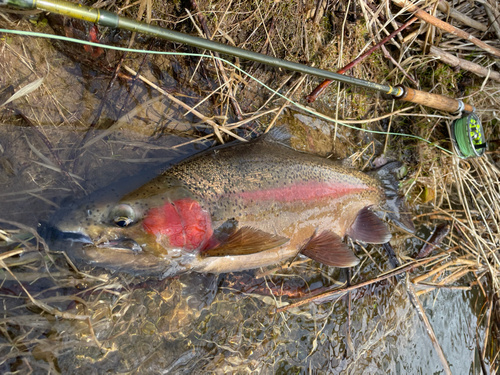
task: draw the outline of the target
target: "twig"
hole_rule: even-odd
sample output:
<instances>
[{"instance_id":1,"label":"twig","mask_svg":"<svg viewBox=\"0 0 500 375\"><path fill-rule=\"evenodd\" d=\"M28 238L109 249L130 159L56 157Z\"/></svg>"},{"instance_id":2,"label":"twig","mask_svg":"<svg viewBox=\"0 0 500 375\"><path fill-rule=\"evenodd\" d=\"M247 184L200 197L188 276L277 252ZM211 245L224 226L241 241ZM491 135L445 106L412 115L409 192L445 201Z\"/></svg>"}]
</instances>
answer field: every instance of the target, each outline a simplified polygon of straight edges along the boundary
<instances>
[{"instance_id":1,"label":"twig","mask_svg":"<svg viewBox=\"0 0 500 375\"><path fill-rule=\"evenodd\" d=\"M484 353L482 349L481 348L480 339L478 329L476 326L476 345L480 362L482 373L484 375L488 375L489 373L484 360Z\"/></svg>"},{"instance_id":2,"label":"twig","mask_svg":"<svg viewBox=\"0 0 500 375\"><path fill-rule=\"evenodd\" d=\"M289 105L289 101L285 101L278 111L275 116L269 124L266 129L264 133L268 133L272 128L279 117L285 108ZM303 75L298 83L296 83L294 88L289 90L286 94L285 96L291 98L292 98L295 93L297 90L302 84L306 78L307 76ZM292 91L291 93L290 95L290 91Z\"/></svg>"},{"instance_id":3,"label":"twig","mask_svg":"<svg viewBox=\"0 0 500 375\"><path fill-rule=\"evenodd\" d=\"M348 315L347 313L346 335L346 340L347 344L346 353L347 355L347 348L349 348L353 353L354 351L354 347L352 341L351 334L350 336L351 320L351 301L352 299L351 292L347 292L346 295L347 305L347 309ZM351 284L351 274L349 269L346 269L346 275L347 286L348 288Z\"/></svg>"},{"instance_id":4,"label":"twig","mask_svg":"<svg viewBox=\"0 0 500 375\"><path fill-rule=\"evenodd\" d=\"M426 34L424 40L424 53L426 50L427 45L434 45L434 38L436 31L435 26L434 28L431 24L426 30ZM430 11L430 14L434 16L436 12L437 7L437 3L434 3L431 9L430 9L426 11Z\"/></svg>"},{"instance_id":5,"label":"twig","mask_svg":"<svg viewBox=\"0 0 500 375\"><path fill-rule=\"evenodd\" d=\"M456 9L452 8L448 2L444 0L438 0L438 9L445 14L446 14L460 22L466 25L481 31L486 32L488 28L487 26L457 11Z\"/></svg>"},{"instance_id":6,"label":"twig","mask_svg":"<svg viewBox=\"0 0 500 375\"><path fill-rule=\"evenodd\" d=\"M491 296L488 310L487 315L487 321L485 325L486 329L485 328L484 338L483 349L480 355L483 359L486 355L486 350L488 338L490 334L491 321L493 313L494 303L495 305L495 300L494 296Z\"/></svg>"},{"instance_id":7,"label":"twig","mask_svg":"<svg viewBox=\"0 0 500 375\"><path fill-rule=\"evenodd\" d=\"M500 40L500 33L499 18L500 16L495 13L497 13L495 9L486 0L480 2L483 3L483 4L489 19L490 19L491 25L493 28L496 34L498 39Z\"/></svg>"},{"instance_id":8,"label":"twig","mask_svg":"<svg viewBox=\"0 0 500 375\"><path fill-rule=\"evenodd\" d=\"M36 300L28 291L24 286L16 277L2 259L0 257L0 267L4 268L11 276L15 280L16 280L28 297L33 304L48 313L62 318L76 320L86 320L90 319L90 315L77 315L70 313L66 312L62 312L55 308L43 302Z\"/></svg>"},{"instance_id":9,"label":"twig","mask_svg":"<svg viewBox=\"0 0 500 375\"><path fill-rule=\"evenodd\" d=\"M430 46L429 51L429 55L438 57L437 58L441 61L451 66L451 67L463 69L471 72L479 76L484 77L489 77L489 78L500 82L500 73L492 70L470 61L463 59L457 57L439 48L434 46Z\"/></svg>"},{"instance_id":10,"label":"twig","mask_svg":"<svg viewBox=\"0 0 500 375\"><path fill-rule=\"evenodd\" d=\"M413 17L408 21L383 39L372 47L367 51L347 65L336 72L342 74L349 70L358 64L369 56L375 51L400 32L412 24L417 20L417 17ZM314 102L317 98L333 81L327 79L317 86L310 94L306 96L306 100L310 103Z\"/></svg>"},{"instance_id":11,"label":"twig","mask_svg":"<svg viewBox=\"0 0 500 375\"><path fill-rule=\"evenodd\" d=\"M414 278L412 281L414 284L418 284L419 282L424 280L434 275L439 273L444 270L452 266L460 265L464 265L477 266L477 262L461 258L459 258L454 260L443 265L441 265L425 274Z\"/></svg>"},{"instance_id":12,"label":"twig","mask_svg":"<svg viewBox=\"0 0 500 375\"><path fill-rule=\"evenodd\" d=\"M68 180L72 182L76 185L81 189L85 191L85 190L76 180L72 174L67 171L64 167L62 162L55 150L54 150L52 145L45 135L38 129L36 125L32 123L30 119L23 114L19 109L14 109L15 113L21 117L33 130L40 138L47 148L52 156L53 160L57 163L61 172Z\"/></svg>"},{"instance_id":13,"label":"twig","mask_svg":"<svg viewBox=\"0 0 500 375\"><path fill-rule=\"evenodd\" d=\"M430 254L433 250L437 248L444 238L449 234L450 230L450 225L442 223L437 226L432 234L415 258L416 259L420 259L424 258Z\"/></svg>"},{"instance_id":14,"label":"twig","mask_svg":"<svg viewBox=\"0 0 500 375\"><path fill-rule=\"evenodd\" d=\"M433 16L416 6L409 0L392 0L396 5L409 11L414 13L414 15L423 21L428 23L442 30L464 39L469 41L487 52L492 54L500 58L500 50L487 44L479 39L468 33L453 26L448 23L441 20Z\"/></svg>"},{"instance_id":15,"label":"twig","mask_svg":"<svg viewBox=\"0 0 500 375\"><path fill-rule=\"evenodd\" d=\"M88 128L84 136L75 149L75 160L79 156L78 151L86 142L88 138L91 134L92 130L96 129L97 124L101 116L103 108L107 101L108 96L118 76L124 61L127 56L127 52L124 52L121 56L115 68L112 76L104 92L103 98L101 99L94 119ZM145 1L141 1L137 18L138 21L140 21L142 17L146 3ZM135 40L136 32L133 32L131 36L128 44L128 48L131 48ZM75 161L73 171L74 173L77 164Z\"/></svg>"},{"instance_id":16,"label":"twig","mask_svg":"<svg viewBox=\"0 0 500 375\"><path fill-rule=\"evenodd\" d=\"M416 294L413 284L408 280L407 285L407 289L408 295L412 303L416 309L419 317L423 323L434 347L441 361L445 373L450 375L452 374L451 370L448 365L446 358L432 328L432 327L425 313L425 311L419 299Z\"/></svg>"},{"instance_id":17,"label":"twig","mask_svg":"<svg viewBox=\"0 0 500 375\"><path fill-rule=\"evenodd\" d=\"M318 25L321 19L322 18L327 7L327 0L318 0L317 2L317 6L315 12L313 23L316 25Z\"/></svg>"},{"instance_id":18,"label":"twig","mask_svg":"<svg viewBox=\"0 0 500 375\"><path fill-rule=\"evenodd\" d=\"M232 106L236 116L240 122L243 118L242 113L238 103L234 97L231 86L229 83L230 81L226 74L224 66L222 62L218 59L216 59L215 63L218 67L221 73L222 77L224 81L227 85L228 95ZM199 9L195 0L191 0L190 2L193 9L197 14L197 18L201 25L204 33L207 39L212 40L212 34L209 29L207 23L206 19L203 14ZM219 58L220 56L218 52L214 52L214 55ZM189 16L191 17L191 14L186 10Z\"/></svg>"},{"instance_id":19,"label":"twig","mask_svg":"<svg viewBox=\"0 0 500 375\"><path fill-rule=\"evenodd\" d=\"M383 24L385 24L387 23L387 19L379 10L374 4L372 4L371 0L368 0L364 2L373 13L373 14L377 14L377 16ZM368 19L366 16L365 19ZM378 15L377 13L378 11Z\"/></svg>"},{"instance_id":20,"label":"twig","mask_svg":"<svg viewBox=\"0 0 500 375\"><path fill-rule=\"evenodd\" d=\"M91 336L95 342L99 349L102 349L102 345L98 340L95 334L95 332L91 321L90 316L86 319L91 335Z\"/></svg>"},{"instance_id":21,"label":"twig","mask_svg":"<svg viewBox=\"0 0 500 375\"><path fill-rule=\"evenodd\" d=\"M247 142L247 140L230 131L224 127L217 124L213 121L199 112L193 109L188 105L183 102L159 87L149 80L141 75L137 77L164 95L170 100L182 107L188 110L193 114L205 122L210 125L215 129L222 131L231 136L241 141ZM127 66L122 67L134 75L138 73Z\"/></svg>"},{"instance_id":22,"label":"twig","mask_svg":"<svg viewBox=\"0 0 500 375\"><path fill-rule=\"evenodd\" d=\"M390 60L416 87L420 87L419 83L411 76L406 71L392 56L384 45L382 45L381 48L384 54L384 56Z\"/></svg>"},{"instance_id":23,"label":"twig","mask_svg":"<svg viewBox=\"0 0 500 375\"><path fill-rule=\"evenodd\" d=\"M343 294L390 278L401 274L405 272L414 267L420 266L428 263L443 256L435 256L437 257L427 258L426 260L418 262L411 262L406 265L370 280L353 285L349 287L341 288L337 288L324 292L320 294L311 296L292 304L278 308L276 309L274 313L278 313L313 302L318 302L330 299L339 294Z\"/></svg>"},{"instance_id":24,"label":"twig","mask_svg":"<svg viewBox=\"0 0 500 375\"><path fill-rule=\"evenodd\" d=\"M409 279L406 280L407 292L408 296L411 302L415 308L419 317L423 323L434 347L442 363L444 370L446 374L452 374L447 362L446 358L436 337L432 327L427 317L424 309L417 296L413 285ZM390 264L394 267L399 267L400 264L392 247L389 243L382 244L389 257Z\"/></svg>"},{"instance_id":25,"label":"twig","mask_svg":"<svg viewBox=\"0 0 500 375\"><path fill-rule=\"evenodd\" d=\"M458 290L462 290L466 291L471 290L471 286L454 286L437 284L426 282L421 282L417 285L421 286L425 286L430 288L429 289L423 290L425 292L431 291L435 289L441 289ZM420 296L422 291L419 291L420 292L416 292L417 296Z\"/></svg>"}]
</instances>

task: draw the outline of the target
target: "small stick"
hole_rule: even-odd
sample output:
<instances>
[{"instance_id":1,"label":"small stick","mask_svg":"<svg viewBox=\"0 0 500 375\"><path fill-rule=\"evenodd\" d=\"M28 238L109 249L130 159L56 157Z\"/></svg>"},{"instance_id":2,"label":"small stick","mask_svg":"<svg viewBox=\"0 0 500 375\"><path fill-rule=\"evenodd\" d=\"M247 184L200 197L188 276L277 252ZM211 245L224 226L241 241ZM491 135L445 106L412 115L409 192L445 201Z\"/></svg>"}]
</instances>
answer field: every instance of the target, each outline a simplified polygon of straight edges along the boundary
<instances>
[{"instance_id":1,"label":"small stick","mask_svg":"<svg viewBox=\"0 0 500 375\"><path fill-rule=\"evenodd\" d=\"M493 295L491 299L490 297L490 301L487 315L486 330L484 334L484 339L483 350L481 354L483 358L486 356L486 350L488 338L491 332L490 333L491 322L495 300L494 296Z\"/></svg>"},{"instance_id":2,"label":"small stick","mask_svg":"<svg viewBox=\"0 0 500 375\"><path fill-rule=\"evenodd\" d=\"M417 284L422 281L425 280L430 277L437 274L446 269L452 266L463 265L469 265L473 266L477 265L477 263L473 261L468 261L464 259L459 258L445 264L441 265L425 274L414 278L411 283Z\"/></svg>"},{"instance_id":3,"label":"small stick","mask_svg":"<svg viewBox=\"0 0 500 375\"><path fill-rule=\"evenodd\" d=\"M419 87L419 83L411 76L405 70L392 56L384 45L382 45L381 48L383 52L385 57L391 61L416 87Z\"/></svg>"},{"instance_id":4,"label":"small stick","mask_svg":"<svg viewBox=\"0 0 500 375\"><path fill-rule=\"evenodd\" d=\"M61 318L73 320L85 320L90 319L90 315L79 315L66 312L62 312L55 308L43 302L37 300L33 297L5 263L1 258L0 261L0 267L6 270L10 274L13 279L17 281L20 286L34 305L38 307L42 310L48 313Z\"/></svg>"},{"instance_id":5,"label":"small stick","mask_svg":"<svg viewBox=\"0 0 500 375\"><path fill-rule=\"evenodd\" d=\"M465 15L450 7L450 5L447 1L443 0L438 0L438 9L442 12L446 14L460 22L466 25L481 31L486 32L488 28L487 26Z\"/></svg>"},{"instance_id":6,"label":"small stick","mask_svg":"<svg viewBox=\"0 0 500 375\"><path fill-rule=\"evenodd\" d=\"M500 82L500 73L498 72L482 66L478 64L455 56L439 48L431 45L428 51L430 56L435 56L441 61L445 63L454 68L458 68L466 70L471 72L479 76L484 77L488 77L496 81Z\"/></svg>"},{"instance_id":7,"label":"small stick","mask_svg":"<svg viewBox=\"0 0 500 375\"><path fill-rule=\"evenodd\" d=\"M21 117L35 132L40 138L47 148L55 161L58 165L60 170L65 177L70 181L74 183L83 190L85 190L76 180L71 173L68 172L64 167L62 162L57 153L53 148L52 144L42 132L38 129L36 125L32 123L30 119L23 114L19 109L14 109L15 113Z\"/></svg>"},{"instance_id":8,"label":"small stick","mask_svg":"<svg viewBox=\"0 0 500 375\"><path fill-rule=\"evenodd\" d=\"M416 259L420 259L424 258L430 254L433 250L437 248L444 238L449 234L450 230L450 226L445 223L441 223L436 227L434 231L415 258Z\"/></svg>"},{"instance_id":9,"label":"small stick","mask_svg":"<svg viewBox=\"0 0 500 375\"><path fill-rule=\"evenodd\" d=\"M231 136L245 143L247 140L241 137L236 134L231 132L225 127L219 125L210 119L199 112L195 110L183 102L159 87L149 80L141 75L138 75L138 78L164 95L170 100L175 103L189 111L196 116L205 122L210 125L216 130L222 131ZM137 75L138 73L124 64L123 68L133 75ZM83 146L88 148L90 142L90 141ZM95 140L93 138L91 141Z\"/></svg>"},{"instance_id":10,"label":"small stick","mask_svg":"<svg viewBox=\"0 0 500 375\"><path fill-rule=\"evenodd\" d=\"M409 0L392 0L396 5L409 11L414 13L414 15L423 21L428 23L444 31L469 41L487 52L496 56L500 58L500 50L489 45L479 39L468 33L453 26L448 23L441 20L433 16L416 6Z\"/></svg>"},{"instance_id":11,"label":"small stick","mask_svg":"<svg viewBox=\"0 0 500 375\"><path fill-rule=\"evenodd\" d=\"M321 19L322 18L327 7L327 1L325 0L320 0L317 2L317 6L315 12L313 23L316 25L318 25ZM354 8L355 10L355 5Z\"/></svg>"},{"instance_id":12,"label":"small stick","mask_svg":"<svg viewBox=\"0 0 500 375\"><path fill-rule=\"evenodd\" d=\"M102 350L102 345L98 340L95 334L95 332L91 321L90 316L86 319L91 335L91 336L95 342L98 348Z\"/></svg>"},{"instance_id":13,"label":"small stick","mask_svg":"<svg viewBox=\"0 0 500 375\"><path fill-rule=\"evenodd\" d=\"M285 101L278 111L275 116L267 127L264 133L264 134L269 132L272 128L285 108L289 105L289 101ZM287 92L286 97L288 97L292 98L295 93L297 90L302 84L306 78L305 74L304 76L302 76L299 82L295 84L295 87L294 87ZM291 93L290 95L290 91L292 91Z\"/></svg>"},{"instance_id":14,"label":"small stick","mask_svg":"<svg viewBox=\"0 0 500 375\"><path fill-rule=\"evenodd\" d=\"M220 69L223 80L227 84L228 94L231 104L238 120L241 121L243 117L241 110L238 103L234 97L231 87L228 83L229 83L229 79L226 74L224 66L221 61L217 59L215 62ZM208 26L206 19L203 14L199 9L197 4L195 0L190 1L192 9L197 13L197 18L200 23L205 34L206 38L212 40L212 34ZM215 57L220 57L219 52L214 52Z\"/></svg>"},{"instance_id":15,"label":"small stick","mask_svg":"<svg viewBox=\"0 0 500 375\"><path fill-rule=\"evenodd\" d=\"M76 165L76 160L80 155L78 151L87 141L88 138L93 130L97 130L97 124L100 119L104 106L108 100L108 96L119 75L122 66L124 61L128 54L127 52L123 52L113 72L113 74L105 90L102 98L98 107L97 112L92 122L89 126L84 136L78 145L75 149L74 153L75 159L74 165L73 172L75 172ZM142 2L139 8L139 13L137 18L138 22L142 17L146 3ZM136 34L134 31L131 36L130 40L128 44L128 48L131 48L134 43Z\"/></svg>"},{"instance_id":16,"label":"small stick","mask_svg":"<svg viewBox=\"0 0 500 375\"><path fill-rule=\"evenodd\" d=\"M484 353L482 349L481 348L480 339L477 327L476 328L476 345L480 362L482 373L484 375L486 375L490 373L487 368L484 359Z\"/></svg>"},{"instance_id":17,"label":"small stick","mask_svg":"<svg viewBox=\"0 0 500 375\"><path fill-rule=\"evenodd\" d=\"M473 272L473 270L467 266L463 266L454 271L451 275L447 276L441 280L439 281L438 285L445 285L450 284L461 278L465 275L470 272ZM478 264L474 265L477 266L477 265Z\"/></svg>"},{"instance_id":18,"label":"small stick","mask_svg":"<svg viewBox=\"0 0 500 375\"><path fill-rule=\"evenodd\" d=\"M420 319L424 325L434 347L442 363L445 373L450 375L452 374L447 362L446 358L438 342L432 327L427 317L424 309L420 301L417 296L413 285L409 279L408 279L406 283L408 296L411 302L415 308ZM395 268L401 266L392 247L389 242L382 245L388 254L391 265ZM403 277L400 274L399 278Z\"/></svg>"},{"instance_id":19,"label":"small stick","mask_svg":"<svg viewBox=\"0 0 500 375\"><path fill-rule=\"evenodd\" d=\"M346 294L347 306L348 316L347 314L346 336L347 347L351 350L351 352L354 352L354 348L352 343L352 339L350 334L351 322L351 301L352 297L351 292L347 292ZM351 284L351 274L350 269L346 269L347 281L347 286L348 288ZM347 348L346 349L346 355L347 353Z\"/></svg>"},{"instance_id":20,"label":"small stick","mask_svg":"<svg viewBox=\"0 0 500 375\"><path fill-rule=\"evenodd\" d=\"M424 324L430 339L442 363L445 374L452 374L451 370L448 365L446 358L439 343L437 339L430 323L425 313L425 311L419 299L416 294L413 284L409 280L407 283L407 290L410 300L416 309L419 317Z\"/></svg>"},{"instance_id":21,"label":"small stick","mask_svg":"<svg viewBox=\"0 0 500 375\"><path fill-rule=\"evenodd\" d=\"M375 51L400 32L412 24L417 20L417 17L413 17L408 21L401 26L372 47L367 51L347 65L336 72L342 74L349 70L356 65L365 59ZM326 79L320 84L308 95L306 97L307 102L311 103L315 101L317 97L334 81Z\"/></svg>"},{"instance_id":22,"label":"small stick","mask_svg":"<svg viewBox=\"0 0 500 375\"><path fill-rule=\"evenodd\" d=\"M370 9L374 14L378 12L378 8L369 0L367 0L365 3ZM387 22L387 20L385 16L381 13L379 13L378 16L379 20L384 24L388 23Z\"/></svg>"},{"instance_id":23,"label":"small stick","mask_svg":"<svg viewBox=\"0 0 500 375\"><path fill-rule=\"evenodd\" d=\"M417 294L419 296L427 293L432 291L437 288L456 289L470 290L470 287L456 287L450 286L450 284L470 272L472 272L470 268L460 268L451 275L442 280L438 283L424 283L420 282L419 285L424 285L428 287L428 288L424 290L420 290ZM436 278L439 276L437 275L434 277Z\"/></svg>"},{"instance_id":24,"label":"small stick","mask_svg":"<svg viewBox=\"0 0 500 375\"><path fill-rule=\"evenodd\" d=\"M343 288L336 288L332 290L329 290L320 294L311 296L292 304L278 308L276 309L274 313L280 313L291 309L297 307L313 302L317 302L327 299L325 298L331 299L334 295L342 294L382 281L401 274L405 272L414 267L426 264L442 256L436 256L438 257L427 258L426 260L419 262L412 262L402 267L393 270L383 275L379 276L374 279L363 282L356 284Z\"/></svg>"},{"instance_id":25,"label":"small stick","mask_svg":"<svg viewBox=\"0 0 500 375\"><path fill-rule=\"evenodd\" d=\"M499 20L499 16L497 16L495 10L492 6L493 5L489 3L485 0L483 3L485 9L489 19L490 19L491 25L495 31L496 35L500 40L500 31Z\"/></svg>"},{"instance_id":26,"label":"small stick","mask_svg":"<svg viewBox=\"0 0 500 375\"><path fill-rule=\"evenodd\" d=\"M466 291L471 290L471 286L456 286L444 285L432 283L425 282L421 282L417 285L421 286L425 286L431 288L426 290L425 291L425 292L430 291L436 288L439 289L459 290L464 290ZM417 292L417 296L418 295L422 294L419 292Z\"/></svg>"}]
</instances>

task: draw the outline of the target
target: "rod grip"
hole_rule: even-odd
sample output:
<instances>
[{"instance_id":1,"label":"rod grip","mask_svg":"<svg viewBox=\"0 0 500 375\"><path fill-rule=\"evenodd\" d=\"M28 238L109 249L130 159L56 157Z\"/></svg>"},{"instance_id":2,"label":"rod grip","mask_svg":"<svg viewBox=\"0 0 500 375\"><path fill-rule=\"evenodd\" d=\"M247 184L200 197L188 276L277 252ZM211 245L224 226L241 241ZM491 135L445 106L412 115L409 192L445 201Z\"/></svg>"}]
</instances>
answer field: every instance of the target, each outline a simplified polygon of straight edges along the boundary
<instances>
[{"instance_id":1,"label":"rod grip","mask_svg":"<svg viewBox=\"0 0 500 375\"><path fill-rule=\"evenodd\" d=\"M398 96L392 96L396 99L423 105L428 107L453 113L463 111L471 113L474 111L474 107L470 104L466 104L459 100L440 95L417 90L403 86L397 86L403 88L403 93Z\"/></svg>"}]
</instances>

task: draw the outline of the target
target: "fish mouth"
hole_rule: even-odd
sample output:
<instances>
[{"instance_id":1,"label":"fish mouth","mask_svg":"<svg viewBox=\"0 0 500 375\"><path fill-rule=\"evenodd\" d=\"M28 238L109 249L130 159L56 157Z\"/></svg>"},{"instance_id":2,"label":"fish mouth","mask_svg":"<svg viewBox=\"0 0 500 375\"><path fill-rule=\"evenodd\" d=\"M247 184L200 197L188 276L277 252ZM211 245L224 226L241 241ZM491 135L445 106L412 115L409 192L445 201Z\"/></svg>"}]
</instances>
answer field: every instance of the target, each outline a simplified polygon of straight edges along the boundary
<instances>
[{"instance_id":1,"label":"fish mouth","mask_svg":"<svg viewBox=\"0 0 500 375\"><path fill-rule=\"evenodd\" d=\"M123 252L131 252L135 254L143 251L142 247L133 239L125 237L113 239L105 238L94 240L86 234L77 231L73 232L67 231L62 231L58 228L50 223L42 222L39 226L38 233L47 241L53 245L58 243L67 245L80 247L85 250L93 249L106 249Z\"/></svg>"},{"instance_id":2,"label":"fish mouth","mask_svg":"<svg viewBox=\"0 0 500 375\"><path fill-rule=\"evenodd\" d=\"M147 251L134 240L128 237L110 238L104 235L97 239L93 239L86 234L78 231L63 231L54 224L45 222L39 224L38 232L47 242L51 249L66 252L71 260L80 264L86 264L106 268L110 270L126 272L135 276L152 276L163 278L170 274L167 273L171 268L171 259L159 257ZM180 268L174 268L176 272Z\"/></svg>"},{"instance_id":3,"label":"fish mouth","mask_svg":"<svg viewBox=\"0 0 500 375\"><path fill-rule=\"evenodd\" d=\"M86 245L90 247L95 247L101 249L109 249L121 252L132 252L135 254L142 252L142 248L135 240L128 238L117 238L119 239L107 240L102 240L95 244L93 243Z\"/></svg>"},{"instance_id":4,"label":"fish mouth","mask_svg":"<svg viewBox=\"0 0 500 375\"><path fill-rule=\"evenodd\" d=\"M73 243L90 244L94 244L90 237L80 232L72 232L62 231L58 228L50 223L46 222L40 222L38 229L38 234L48 242L52 244L61 241L66 243L70 242Z\"/></svg>"}]
</instances>

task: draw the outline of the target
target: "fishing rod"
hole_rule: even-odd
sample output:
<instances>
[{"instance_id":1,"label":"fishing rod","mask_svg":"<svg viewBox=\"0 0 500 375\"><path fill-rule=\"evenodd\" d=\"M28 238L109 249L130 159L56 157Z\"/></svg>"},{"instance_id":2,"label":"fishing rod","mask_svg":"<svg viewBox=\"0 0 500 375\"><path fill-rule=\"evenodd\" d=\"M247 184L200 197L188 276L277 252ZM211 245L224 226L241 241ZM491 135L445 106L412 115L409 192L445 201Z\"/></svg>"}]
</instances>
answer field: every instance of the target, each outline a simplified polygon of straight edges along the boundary
<instances>
[{"instance_id":1,"label":"fishing rod","mask_svg":"<svg viewBox=\"0 0 500 375\"><path fill-rule=\"evenodd\" d=\"M401 85L393 86L380 84L293 62L227 45L206 39L185 34L123 17L111 12L61 0L0 0L0 5L8 5L25 9L37 9L55 13L90 22L106 27L117 28L150 35L171 41L241 58L293 71L298 72L378 91L392 96L396 99L417 104L452 113L459 113L474 114L475 108L471 105L465 103L461 100L417 90ZM478 117L474 115L461 118L460 124L452 129L452 139L454 134L461 137L453 140L454 147L458 149L460 157L482 156L486 148L481 124ZM470 125L474 125L475 137L473 143ZM470 123L474 119L474 124Z\"/></svg>"}]
</instances>

